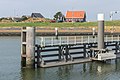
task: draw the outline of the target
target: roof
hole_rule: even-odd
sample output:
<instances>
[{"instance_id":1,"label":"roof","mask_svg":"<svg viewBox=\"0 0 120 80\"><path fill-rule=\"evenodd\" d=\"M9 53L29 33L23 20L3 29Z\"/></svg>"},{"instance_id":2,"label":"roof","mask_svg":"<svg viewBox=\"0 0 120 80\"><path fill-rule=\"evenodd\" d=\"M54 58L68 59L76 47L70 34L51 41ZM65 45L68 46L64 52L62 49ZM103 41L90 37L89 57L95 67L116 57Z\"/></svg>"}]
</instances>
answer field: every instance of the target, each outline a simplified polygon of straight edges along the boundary
<instances>
[{"instance_id":1,"label":"roof","mask_svg":"<svg viewBox=\"0 0 120 80\"><path fill-rule=\"evenodd\" d=\"M42 18L44 18L43 15L42 15L39 13L33 13L32 12L31 17Z\"/></svg>"},{"instance_id":2,"label":"roof","mask_svg":"<svg viewBox=\"0 0 120 80\"><path fill-rule=\"evenodd\" d=\"M66 16L66 18L85 18L85 11L67 11Z\"/></svg>"}]
</instances>

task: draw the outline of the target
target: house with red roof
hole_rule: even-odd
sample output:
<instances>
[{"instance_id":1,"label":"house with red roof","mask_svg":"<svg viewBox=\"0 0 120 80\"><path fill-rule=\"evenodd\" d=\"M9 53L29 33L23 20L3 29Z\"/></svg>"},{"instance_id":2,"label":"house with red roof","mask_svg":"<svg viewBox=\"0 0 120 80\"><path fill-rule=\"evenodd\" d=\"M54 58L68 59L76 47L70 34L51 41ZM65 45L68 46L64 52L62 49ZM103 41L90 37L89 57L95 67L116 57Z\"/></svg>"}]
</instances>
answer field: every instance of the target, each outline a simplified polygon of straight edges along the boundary
<instances>
[{"instance_id":1,"label":"house with red roof","mask_svg":"<svg viewBox=\"0 0 120 80\"><path fill-rule=\"evenodd\" d=\"M66 15L65 17L67 22L86 22L86 12L84 11L68 11L67 10Z\"/></svg>"}]
</instances>

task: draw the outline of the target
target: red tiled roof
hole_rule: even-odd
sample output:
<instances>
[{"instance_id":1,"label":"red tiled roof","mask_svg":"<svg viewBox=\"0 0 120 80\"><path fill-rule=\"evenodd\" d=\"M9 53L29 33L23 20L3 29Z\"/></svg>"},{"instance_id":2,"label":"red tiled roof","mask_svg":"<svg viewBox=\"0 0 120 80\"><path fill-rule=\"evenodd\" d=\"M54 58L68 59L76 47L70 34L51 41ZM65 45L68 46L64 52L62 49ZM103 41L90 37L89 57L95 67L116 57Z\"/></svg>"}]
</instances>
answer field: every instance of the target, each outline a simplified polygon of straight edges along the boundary
<instances>
[{"instance_id":1,"label":"red tiled roof","mask_svg":"<svg viewBox=\"0 0 120 80\"><path fill-rule=\"evenodd\" d=\"M66 18L85 18L85 11L67 11L66 16Z\"/></svg>"}]
</instances>

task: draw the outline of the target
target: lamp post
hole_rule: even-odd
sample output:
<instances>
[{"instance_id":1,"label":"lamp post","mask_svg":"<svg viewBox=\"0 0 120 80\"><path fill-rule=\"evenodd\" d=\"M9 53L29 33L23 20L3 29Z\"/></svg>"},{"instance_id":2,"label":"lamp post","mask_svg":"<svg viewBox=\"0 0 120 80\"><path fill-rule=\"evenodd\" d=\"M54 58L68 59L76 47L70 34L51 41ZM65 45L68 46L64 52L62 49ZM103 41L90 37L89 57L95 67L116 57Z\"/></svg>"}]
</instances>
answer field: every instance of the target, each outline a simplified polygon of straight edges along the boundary
<instances>
[{"instance_id":1,"label":"lamp post","mask_svg":"<svg viewBox=\"0 0 120 80\"><path fill-rule=\"evenodd\" d=\"M116 14L120 12L120 11L111 11L110 14L110 21L114 20L113 19L113 14Z\"/></svg>"},{"instance_id":2,"label":"lamp post","mask_svg":"<svg viewBox=\"0 0 120 80\"><path fill-rule=\"evenodd\" d=\"M110 21L113 21L113 15L119 13L120 11L111 11L110 14ZM113 33L114 29L114 25L113 24L111 33Z\"/></svg>"}]
</instances>

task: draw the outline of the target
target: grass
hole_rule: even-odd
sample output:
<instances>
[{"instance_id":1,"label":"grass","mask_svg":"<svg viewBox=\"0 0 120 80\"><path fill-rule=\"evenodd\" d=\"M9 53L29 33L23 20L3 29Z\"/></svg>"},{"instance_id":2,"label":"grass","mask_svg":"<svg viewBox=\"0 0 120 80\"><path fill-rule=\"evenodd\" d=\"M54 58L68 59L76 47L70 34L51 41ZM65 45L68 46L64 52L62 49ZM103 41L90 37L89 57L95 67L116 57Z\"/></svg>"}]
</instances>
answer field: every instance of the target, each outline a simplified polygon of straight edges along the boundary
<instances>
[{"instance_id":1,"label":"grass","mask_svg":"<svg viewBox=\"0 0 120 80\"><path fill-rule=\"evenodd\" d=\"M106 21L105 24L107 26L120 26L120 20L115 20L117 21Z\"/></svg>"},{"instance_id":2,"label":"grass","mask_svg":"<svg viewBox=\"0 0 120 80\"><path fill-rule=\"evenodd\" d=\"M90 26L94 27L92 26L97 26L97 22L88 22L78 23L80 22L72 23L51 23L47 22L35 23L23 23L17 22L13 22L11 23L0 23L0 27L18 27L29 26L33 27L31 26L42 27L92 27ZM105 21L105 26L120 26L120 21Z\"/></svg>"}]
</instances>

